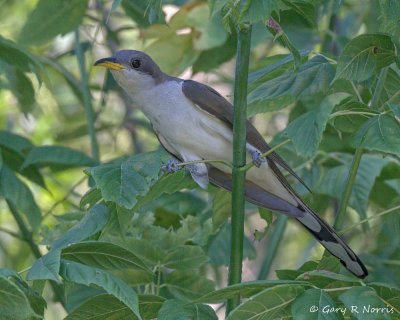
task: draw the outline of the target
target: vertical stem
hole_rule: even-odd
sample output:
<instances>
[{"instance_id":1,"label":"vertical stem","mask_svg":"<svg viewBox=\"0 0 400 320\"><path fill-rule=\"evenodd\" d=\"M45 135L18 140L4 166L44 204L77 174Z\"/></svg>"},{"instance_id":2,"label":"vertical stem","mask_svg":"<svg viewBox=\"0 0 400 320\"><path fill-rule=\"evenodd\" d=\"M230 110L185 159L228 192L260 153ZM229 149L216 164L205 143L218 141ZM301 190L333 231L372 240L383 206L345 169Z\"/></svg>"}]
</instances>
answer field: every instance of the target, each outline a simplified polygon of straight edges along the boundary
<instances>
[{"instance_id":1,"label":"vertical stem","mask_svg":"<svg viewBox=\"0 0 400 320\"><path fill-rule=\"evenodd\" d=\"M267 246L268 246L267 252L265 257L260 271L258 277L259 280L263 280L267 278L269 272L272 264L274 260L278 247L280 243L285 230L288 217L282 214L278 216L278 217L274 227L270 232L269 230Z\"/></svg>"},{"instance_id":2,"label":"vertical stem","mask_svg":"<svg viewBox=\"0 0 400 320\"><path fill-rule=\"evenodd\" d=\"M233 135L233 141L232 198L231 249L228 284L231 285L241 282L244 230L245 180L246 170L240 170L246 163L246 130L247 88L250 50L251 32L251 26L246 25L238 26L237 61L236 59L234 96L234 112ZM240 303L240 295L228 301L226 313L227 315Z\"/></svg>"},{"instance_id":3,"label":"vertical stem","mask_svg":"<svg viewBox=\"0 0 400 320\"><path fill-rule=\"evenodd\" d=\"M99 149L96 134L94 122L95 122L95 118L88 82L88 78L87 73L85 67L85 60L80 41L79 29L75 29L75 45L76 55L78 62L80 72L81 76L81 82L83 94L84 108L86 116L88 133L90 138L92 158L99 162Z\"/></svg>"},{"instance_id":4,"label":"vertical stem","mask_svg":"<svg viewBox=\"0 0 400 320\"><path fill-rule=\"evenodd\" d=\"M346 210L349 202L353 187L357 174L363 151L364 150L360 147L356 149L355 153L349 174L346 187L343 193L338 214L335 220L334 227L335 229L339 230L343 227L343 223L345 219L346 215Z\"/></svg>"},{"instance_id":5,"label":"vertical stem","mask_svg":"<svg viewBox=\"0 0 400 320\"><path fill-rule=\"evenodd\" d=\"M343 226L343 224L345 217L346 211L356 177L358 169L360 164L363 151L362 147L358 147L355 152L348 178L348 181L344 192L342 198L339 211L334 224L335 228L340 230ZM375 89L374 93L371 99L370 106L373 109L377 109L378 105L379 99L383 90L384 85L388 71L388 67L381 69L379 76Z\"/></svg>"},{"instance_id":6,"label":"vertical stem","mask_svg":"<svg viewBox=\"0 0 400 320\"><path fill-rule=\"evenodd\" d=\"M34 256L38 259L42 257L42 255L38 247L34 242L32 235L32 233L25 224L25 223L17 209L12 202L6 200L7 204L19 228L24 239L29 246ZM65 307L64 296L63 289L56 283L52 281L49 281L55 296L58 301Z\"/></svg>"}]
</instances>

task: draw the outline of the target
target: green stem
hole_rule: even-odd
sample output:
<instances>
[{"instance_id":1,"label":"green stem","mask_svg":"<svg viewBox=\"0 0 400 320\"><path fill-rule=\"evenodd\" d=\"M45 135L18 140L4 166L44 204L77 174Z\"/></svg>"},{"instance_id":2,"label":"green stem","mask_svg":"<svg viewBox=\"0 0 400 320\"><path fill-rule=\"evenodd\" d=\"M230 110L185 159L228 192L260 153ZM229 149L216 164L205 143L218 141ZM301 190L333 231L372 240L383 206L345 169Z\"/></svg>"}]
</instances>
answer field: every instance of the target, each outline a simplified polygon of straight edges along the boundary
<instances>
[{"instance_id":1,"label":"green stem","mask_svg":"<svg viewBox=\"0 0 400 320\"><path fill-rule=\"evenodd\" d=\"M284 215L279 215L275 224L275 225L271 231L269 231L267 244L268 248L260 271L258 277L259 280L263 280L267 278L272 264L274 260L279 245L283 236L285 230L288 217Z\"/></svg>"},{"instance_id":2,"label":"green stem","mask_svg":"<svg viewBox=\"0 0 400 320\"><path fill-rule=\"evenodd\" d=\"M16 207L15 207L13 203L7 200L7 204L21 232L23 238L29 246L34 256L38 259L42 257L42 255L38 247L34 242L33 238L32 233L27 227ZM64 296L62 288L59 285L52 281L49 281L57 300L65 307Z\"/></svg>"},{"instance_id":3,"label":"green stem","mask_svg":"<svg viewBox=\"0 0 400 320\"><path fill-rule=\"evenodd\" d=\"M237 56L235 72L234 101L233 145L232 193L231 247L228 284L231 285L241 282L243 251L244 227L245 189L245 179L246 171L240 169L246 165L246 128L247 90L251 35L252 26L243 25L238 28ZM240 302L240 295L228 300L226 314L227 316Z\"/></svg>"},{"instance_id":4,"label":"green stem","mask_svg":"<svg viewBox=\"0 0 400 320\"><path fill-rule=\"evenodd\" d=\"M335 228L340 230L343 226L344 220L345 220L346 210L349 202L353 187L357 174L358 169L360 164L363 151L362 147L358 147L355 152L353 160L349 174L347 184L343 194L341 202L339 211L334 224ZM371 99L370 106L372 109L376 109L378 106L379 99L383 90L384 85L388 71L388 68L383 68L380 73L376 87L373 95Z\"/></svg>"},{"instance_id":5,"label":"green stem","mask_svg":"<svg viewBox=\"0 0 400 320\"><path fill-rule=\"evenodd\" d=\"M342 198L340 205L339 211L334 224L334 228L340 230L342 227L345 219L347 207L349 202L353 187L356 177L359 166L363 152L363 148L357 148L355 153L349 174L346 187L343 193Z\"/></svg>"},{"instance_id":6,"label":"green stem","mask_svg":"<svg viewBox=\"0 0 400 320\"><path fill-rule=\"evenodd\" d=\"M85 67L85 60L80 41L79 28L75 32L75 43L76 55L78 62L81 78L81 82L83 94L84 109L86 114L87 124L88 133L90 138L92 156L94 160L99 161L99 148L96 136L95 125L95 116L92 103L91 96L88 83L88 78L87 73Z\"/></svg>"}]
</instances>

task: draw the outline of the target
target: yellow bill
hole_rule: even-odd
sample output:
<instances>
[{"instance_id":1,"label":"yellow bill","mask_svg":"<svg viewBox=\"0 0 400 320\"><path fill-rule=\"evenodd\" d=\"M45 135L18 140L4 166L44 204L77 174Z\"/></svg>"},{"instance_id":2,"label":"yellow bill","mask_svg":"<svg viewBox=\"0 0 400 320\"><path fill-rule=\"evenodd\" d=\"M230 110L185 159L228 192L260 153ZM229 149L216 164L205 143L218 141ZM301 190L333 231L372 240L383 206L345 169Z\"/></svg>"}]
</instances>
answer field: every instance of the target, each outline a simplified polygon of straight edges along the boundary
<instances>
[{"instance_id":1,"label":"yellow bill","mask_svg":"<svg viewBox=\"0 0 400 320\"><path fill-rule=\"evenodd\" d=\"M97 60L94 64L94 66L99 66L107 68L107 69L119 71L125 68L123 65L115 61L115 58L114 58L108 57L110 58L105 58Z\"/></svg>"}]
</instances>

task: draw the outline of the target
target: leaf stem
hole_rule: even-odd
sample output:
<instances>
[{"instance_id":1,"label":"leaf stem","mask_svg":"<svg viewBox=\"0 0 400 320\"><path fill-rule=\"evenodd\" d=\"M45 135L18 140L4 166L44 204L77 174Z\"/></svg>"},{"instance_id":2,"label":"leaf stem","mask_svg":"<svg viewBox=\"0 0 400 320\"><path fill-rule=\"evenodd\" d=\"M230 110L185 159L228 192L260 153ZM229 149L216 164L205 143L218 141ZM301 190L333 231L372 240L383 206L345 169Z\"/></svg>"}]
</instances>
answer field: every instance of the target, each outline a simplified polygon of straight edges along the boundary
<instances>
[{"instance_id":1,"label":"leaf stem","mask_svg":"<svg viewBox=\"0 0 400 320\"><path fill-rule=\"evenodd\" d=\"M95 118L88 82L88 78L87 73L85 67L85 60L84 56L80 42L80 38L79 29L75 29L75 43L76 55L78 62L81 78L81 83L83 95L83 99L84 107L85 112L87 121L87 127L91 145L91 152L93 159L98 162L100 158L99 153L99 148L96 136L95 125L94 126Z\"/></svg>"},{"instance_id":2,"label":"leaf stem","mask_svg":"<svg viewBox=\"0 0 400 320\"><path fill-rule=\"evenodd\" d=\"M274 227L270 232L269 230L267 245L267 251L261 268L258 276L258 280L262 280L266 279L269 273L271 266L273 262L283 235L285 230L288 217L282 214L278 216L278 217Z\"/></svg>"},{"instance_id":3,"label":"leaf stem","mask_svg":"<svg viewBox=\"0 0 400 320\"><path fill-rule=\"evenodd\" d=\"M364 219L355 224L352 225L340 231L340 234L342 234L346 233L352 229L361 225L364 223L382 216L394 212L392 211L400 210L400 205L399 205L397 206L396 206L381 212L370 217Z\"/></svg>"},{"instance_id":4,"label":"leaf stem","mask_svg":"<svg viewBox=\"0 0 400 320\"><path fill-rule=\"evenodd\" d=\"M34 256L38 259L42 257L42 255L38 247L34 242L33 238L32 233L27 227L25 223L17 209L12 202L6 200L8 206L21 232L23 238L29 246ZM52 281L49 281L57 300L61 303L64 308L65 306L64 295L61 286Z\"/></svg>"},{"instance_id":5,"label":"leaf stem","mask_svg":"<svg viewBox=\"0 0 400 320\"><path fill-rule=\"evenodd\" d=\"M241 169L246 165L246 128L247 90L250 50L252 25L242 24L237 29L238 34L237 49L237 57L235 71L234 100L233 146L232 192L232 208L231 231L231 246L228 284L231 285L241 282L243 251L244 229L245 186L245 181L246 171ZM240 302L240 294L235 297L228 300L226 311L226 317Z\"/></svg>"}]
</instances>

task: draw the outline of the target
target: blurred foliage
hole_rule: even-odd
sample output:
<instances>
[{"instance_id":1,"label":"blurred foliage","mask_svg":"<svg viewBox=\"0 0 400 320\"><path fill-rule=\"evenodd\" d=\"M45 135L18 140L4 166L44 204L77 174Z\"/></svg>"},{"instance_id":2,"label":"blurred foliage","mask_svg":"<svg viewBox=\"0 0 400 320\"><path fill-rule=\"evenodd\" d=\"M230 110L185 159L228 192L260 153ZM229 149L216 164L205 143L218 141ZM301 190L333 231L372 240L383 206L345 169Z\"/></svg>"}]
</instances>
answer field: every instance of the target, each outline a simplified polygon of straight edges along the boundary
<instances>
[{"instance_id":1,"label":"blurred foliage","mask_svg":"<svg viewBox=\"0 0 400 320\"><path fill-rule=\"evenodd\" d=\"M0 302L0 319L203 319L223 318L221 307L226 300L239 293L245 300L227 319L249 319L249 314L258 319L400 319L400 71L399 66L400 6L397 0L362 1L348 0L244 0L146 0L85 1L81 0L2 0L0 46ZM364 282L349 275L334 258L324 255L320 262L321 247L294 224L285 220L277 228L271 212L247 205L244 278L249 281L226 288L226 266L229 261L230 235L229 230L230 194L211 186L207 193L199 189L184 170L167 176L159 168L170 158L160 147L145 117L117 86L110 75L91 67L95 60L123 48L143 50L152 56L167 74L191 77L212 85L229 98L236 45L235 25L249 22L254 25L249 82L248 115L268 140L276 144L288 138L292 141L278 150L313 191L311 196L301 184L293 184L297 191L331 223L335 218L356 149L364 150L349 202L343 234L366 263L370 274ZM376 308L368 313L349 313L352 306ZM96 156L94 143L100 147L100 164ZM348 312L330 311L346 307ZM309 312L314 305L320 312Z\"/></svg>"}]
</instances>

